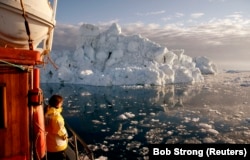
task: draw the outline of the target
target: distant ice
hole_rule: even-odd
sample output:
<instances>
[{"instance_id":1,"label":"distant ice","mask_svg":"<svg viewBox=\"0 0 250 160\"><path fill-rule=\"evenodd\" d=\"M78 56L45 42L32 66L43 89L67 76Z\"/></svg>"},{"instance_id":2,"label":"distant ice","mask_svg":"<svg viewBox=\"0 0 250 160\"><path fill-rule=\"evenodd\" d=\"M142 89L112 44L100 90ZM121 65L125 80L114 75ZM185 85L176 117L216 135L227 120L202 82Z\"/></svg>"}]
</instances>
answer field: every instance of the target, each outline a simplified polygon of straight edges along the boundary
<instances>
[{"instance_id":1,"label":"distant ice","mask_svg":"<svg viewBox=\"0 0 250 160\"><path fill-rule=\"evenodd\" d=\"M200 123L199 126L202 128L207 129L207 130L212 128L212 126L208 124L204 123Z\"/></svg>"},{"instance_id":2,"label":"distant ice","mask_svg":"<svg viewBox=\"0 0 250 160\"><path fill-rule=\"evenodd\" d=\"M125 85L162 85L174 83L190 83L203 82L204 78L203 74L215 74L217 71L215 64L206 57L199 57L193 58L185 55L183 49L169 50L165 47L158 44L140 35L124 35L121 30L120 26L116 24L111 25L107 30L102 31L96 26L89 24L84 24L80 27L75 51L71 52L66 50L61 52L57 51L53 51L51 54L51 58L58 67L57 71L54 66L50 64L46 65L45 69L41 69L41 82L46 83L65 83L82 84L98 86Z\"/></svg>"},{"instance_id":3,"label":"distant ice","mask_svg":"<svg viewBox=\"0 0 250 160\"><path fill-rule=\"evenodd\" d=\"M220 133L216 130L211 128L207 130L207 132L215 135L219 134Z\"/></svg>"},{"instance_id":4,"label":"distant ice","mask_svg":"<svg viewBox=\"0 0 250 160\"><path fill-rule=\"evenodd\" d=\"M206 143L215 143L216 142L213 138L209 137L207 137L203 139L203 142Z\"/></svg>"},{"instance_id":5,"label":"distant ice","mask_svg":"<svg viewBox=\"0 0 250 160\"><path fill-rule=\"evenodd\" d=\"M125 120L130 118L134 118L135 116L136 115L130 112L126 112L123 114L119 115L119 117L118 118L122 120Z\"/></svg>"},{"instance_id":6,"label":"distant ice","mask_svg":"<svg viewBox=\"0 0 250 160\"><path fill-rule=\"evenodd\" d=\"M196 62L196 67L197 67L201 70L202 74L216 74L218 72L217 69L216 65L210 60L206 57L202 57L203 56L199 57L195 57L194 60L195 64Z\"/></svg>"}]
</instances>

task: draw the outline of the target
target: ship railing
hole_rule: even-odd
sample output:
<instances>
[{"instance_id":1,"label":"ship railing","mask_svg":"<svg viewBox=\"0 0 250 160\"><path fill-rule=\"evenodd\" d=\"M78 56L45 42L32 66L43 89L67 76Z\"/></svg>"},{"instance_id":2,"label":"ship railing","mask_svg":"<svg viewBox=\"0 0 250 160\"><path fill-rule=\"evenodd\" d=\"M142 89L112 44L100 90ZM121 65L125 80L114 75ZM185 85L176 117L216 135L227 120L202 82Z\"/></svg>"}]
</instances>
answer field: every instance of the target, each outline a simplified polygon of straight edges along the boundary
<instances>
[{"instance_id":1,"label":"ship railing","mask_svg":"<svg viewBox=\"0 0 250 160\"><path fill-rule=\"evenodd\" d=\"M72 159L77 160L83 159L82 157L81 159L82 155L79 155L79 147L83 147L85 152L84 155L85 157L86 155L89 159L90 160L94 160L94 155L92 151L81 137L66 123L65 126L67 130L70 133L68 134L73 136L69 138L69 140L68 155L66 151L66 153L70 160ZM74 153L72 156L72 149L74 152ZM78 146L79 143L82 146ZM69 151L70 149L71 151Z\"/></svg>"}]
</instances>

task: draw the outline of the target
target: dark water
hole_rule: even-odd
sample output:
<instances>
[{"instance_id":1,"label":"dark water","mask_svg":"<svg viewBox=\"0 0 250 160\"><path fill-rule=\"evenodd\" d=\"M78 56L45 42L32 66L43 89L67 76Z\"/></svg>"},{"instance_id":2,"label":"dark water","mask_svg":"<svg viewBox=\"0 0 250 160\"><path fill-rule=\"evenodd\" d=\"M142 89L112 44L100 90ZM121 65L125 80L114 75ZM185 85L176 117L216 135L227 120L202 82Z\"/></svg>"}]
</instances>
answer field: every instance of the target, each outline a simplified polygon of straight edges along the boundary
<instances>
[{"instance_id":1,"label":"dark water","mask_svg":"<svg viewBox=\"0 0 250 160\"><path fill-rule=\"evenodd\" d=\"M204 143L250 143L250 101L249 99L250 87L245 87L238 85L232 85L214 84L206 85L202 84L196 85L172 85L161 87L149 87L137 86L123 87L119 86L107 87L99 87L79 85L62 84L41 84L45 97L48 98L53 94L60 94L65 98L63 114L67 123L94 149L95 157L104 156L110 159L147 159L148 147L149 144L160 144L193 143L197 144Z\"/></svg>"}]
</instances>

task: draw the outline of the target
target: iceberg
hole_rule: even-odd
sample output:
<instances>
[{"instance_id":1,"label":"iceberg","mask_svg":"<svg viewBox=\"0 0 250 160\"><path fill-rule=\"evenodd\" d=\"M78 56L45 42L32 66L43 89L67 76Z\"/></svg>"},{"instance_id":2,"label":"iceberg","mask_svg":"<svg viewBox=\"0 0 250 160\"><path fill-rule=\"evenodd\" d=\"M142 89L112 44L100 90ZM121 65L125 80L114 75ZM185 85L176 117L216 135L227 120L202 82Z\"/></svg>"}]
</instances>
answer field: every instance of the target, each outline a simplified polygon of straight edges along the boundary
<instances>
[{"instance_id":1,"label":"iceberg","mask_svg":"<svg viewBox=\"0 0 250 160\"><path fill-rule=\"evenodd\" d=\"M217 70L213 62L206 57L193 58L184 54L184 49L168 50L167 47L162 46L140 35L126 35L122 33L121 28L117 23L113 23L107 30L102 30L97 26L90 24L84 24L79 28L79 32L76 43L76 48L74 52L71 52L67 50L61 51L52 50L51 57L58 67L58 70L51 64L46 65L46 67L41 70L41 83L64 83L81 84L97 86L128 85L162 85L178 83L194 83L203 82L204 78L203 74L215 74Z\"/></svg>"}]
</instances>

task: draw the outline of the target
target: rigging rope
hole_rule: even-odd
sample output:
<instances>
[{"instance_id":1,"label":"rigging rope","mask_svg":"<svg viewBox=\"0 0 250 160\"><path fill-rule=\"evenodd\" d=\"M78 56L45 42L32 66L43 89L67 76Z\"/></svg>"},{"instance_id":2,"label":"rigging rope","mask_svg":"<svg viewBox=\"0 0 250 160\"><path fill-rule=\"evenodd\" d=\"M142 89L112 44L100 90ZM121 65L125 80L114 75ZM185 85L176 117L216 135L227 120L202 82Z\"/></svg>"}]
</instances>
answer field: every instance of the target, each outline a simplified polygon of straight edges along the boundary
<instances>
[{"instance_id":1,"label":"rigging rope","mask_svg":"<svg viewBox=\"0 0 250 160\"><path fill-rule=\"evenodd\" d=\"M23 5L23 0L20 0L21 7L23 12L22 15L25 21L25 23L24 21L25 25L26 33L27 33L29 40L28 38L29 49L31 50L35 49L33 47L33 39L32 41L31 36L29 24L27 18L28 17L25 11L24 4ZM57 65L52 60L49 55L48 58L47 58L50 63L51 61L51 63L55 69L58 69ZM50 49L46 48L46 50L41 54L44 56L48 55L48 54L50 51ZM46 42L46 46L48 46L48 39ZM45 65L44 58L43 60L43 61ZM55 14L55 10L54 8L54 12ZM58 2L56 1L55 1L56 3ZM53 5L56 6L56 4ZM51 31L51 28L50 29Z\"/></svg>"},{"instance_id":2,"label":"rigging rope","mask_svg":"<svg viewBox=\"0 0 250 160\"><path fill-rule=\"evenodd\" d=\"M24 71L28 69L27 68L21 65L18 65L11 63L8 62L3 60L0 60L0 62L4 63L9 65L20 69Z\"/></svg>"},{"instance_id":3,"label":"rigging rope","mask_svg":"<svg viewBox=\"0 0 250 160\"><path fill-rule=\"evenodd\" d=\"M26 34L27 33L29 40L28 38L29 49L32 50L33 50L33 40L31 39L30 32L29 24L27 20L27 15L24 8L23 2L24 1L20 0L20 3L22 8L23 14L22 15L25 21L24 23L25 23Z\"/></svg>"},{"instance_id":4,"label":"rigging rope","mask_svg":"<svg viewBox=\"0 0 250 160\"><path fill-rule=\"evenodd\" d=\"M39 153L37 149L37 146L38 140L42 133L43 134L45 135L45 143L46 141L46 137L48 133L49 132L47 132L36 122L35 124L39 129L40 130L37 134L35 142L35 146L36 150L35 148L36 154L38 159L41 160L41 157L39 157ZM45 151L45 155L46 157L46 153Z\"/></svg>"}]
</instances>

